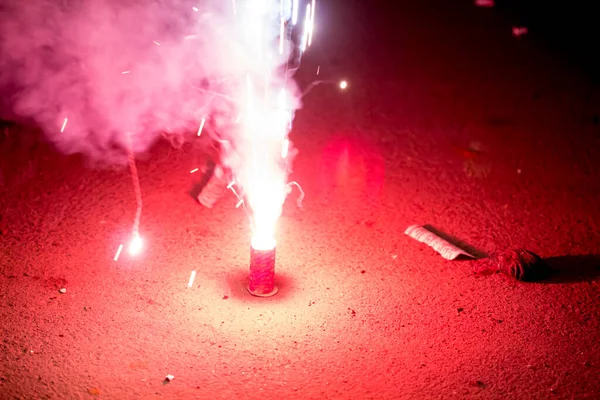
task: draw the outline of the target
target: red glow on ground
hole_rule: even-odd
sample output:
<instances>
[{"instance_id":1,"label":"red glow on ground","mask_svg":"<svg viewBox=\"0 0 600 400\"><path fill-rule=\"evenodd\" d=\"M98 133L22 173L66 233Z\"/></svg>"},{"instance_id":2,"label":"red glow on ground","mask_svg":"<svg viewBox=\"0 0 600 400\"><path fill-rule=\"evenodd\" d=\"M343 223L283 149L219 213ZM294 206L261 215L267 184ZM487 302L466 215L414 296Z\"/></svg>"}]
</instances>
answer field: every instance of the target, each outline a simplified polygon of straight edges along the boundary
<instances>
[{"instance_id":1,"label":"red glow on ground","mask_svg":"<svg viewBox=\"0 0 600 400\"><path fill-rule=\"evenodd\" d=\"M345 135L339 135L328 142L322 152L321 161L322 168L327 172L321 175L323 189L331 191L340 196L354 196L358 195L362 198L377 201L384 187L385 179L385 165L380 149L367 140L355 138L349 138Z\"/></svg>"}]
</instances>

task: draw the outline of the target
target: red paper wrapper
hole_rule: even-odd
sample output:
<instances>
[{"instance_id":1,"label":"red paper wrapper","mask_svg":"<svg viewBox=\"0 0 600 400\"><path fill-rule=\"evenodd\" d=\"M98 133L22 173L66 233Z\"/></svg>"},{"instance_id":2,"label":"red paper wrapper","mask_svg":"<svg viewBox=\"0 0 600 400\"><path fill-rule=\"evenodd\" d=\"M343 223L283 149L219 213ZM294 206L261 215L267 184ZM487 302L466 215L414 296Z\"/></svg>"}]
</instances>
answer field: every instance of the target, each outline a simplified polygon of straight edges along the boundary
<instances>
[{"instance_id":1,"label":"red paper wrapper","mask_svg":"<svg viewBox=\"0 0 600 400\"><path fill-rule=\"evenodd\" d=\"M274 282L275 258L276 253L275 248L268 250L257 250L251 247L250 270L248 290L252 295L262 297L267 297L275 295L277 293L278 289Z\"/></svg>"}]
</instances>

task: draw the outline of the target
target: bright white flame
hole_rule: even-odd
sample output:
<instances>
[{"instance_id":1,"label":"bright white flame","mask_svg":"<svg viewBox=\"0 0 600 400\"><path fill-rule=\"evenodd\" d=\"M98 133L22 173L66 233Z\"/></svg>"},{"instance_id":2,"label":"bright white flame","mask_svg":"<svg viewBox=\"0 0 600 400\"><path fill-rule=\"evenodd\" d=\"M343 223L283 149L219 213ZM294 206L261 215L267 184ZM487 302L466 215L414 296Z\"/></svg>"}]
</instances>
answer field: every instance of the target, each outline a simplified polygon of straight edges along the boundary
<instances>
[{"instance_id":1,"label":"bright white flame","mask_svg":"<svg viewBox=\"0 0 600 400\"><path fill-rule=\"evenodd\" d=\"M290 142L288 139L284 139L283 141L281 158L283 159L287 158L289 152L289 148Z\"/></svg>"},{"instance_id":2,"label":"bright white flame","mask_svg":"<svg viewBox=\"0 0 600 400\"><path fill-rule=\"evenodd\" d=\"M140 254L143 248L143 241L139 234L135 233L132 238L129 245L128 251L131 256L136 256Z\"/></svg>"},{"instance_id":3,"label":"bright white flame","mask_svg":"<svg viewBox=\"0 0 600 400\"><path fill-rule=\"evenodd\" d=\"M283 17L283 15L280 20L280 33L279 50L279 54L282 55L283 55L284 49L285 29L285 21Z\"/></svg>"},{"instance_id":4,"label":"bright white flame","mask_svg":"<svg viewBox=\"0 0 600 400\"><path fill-rule=\"evenodd\" d=\"M307 46L311 28L311 22L310 18L311 12L311 5L307 3L305 20L304 27L304 31L301 45L301 49L303 52L306 51Z\"/></svg>"},{"instance_id":5,"label":"bright white flame","mask_svg":"<svg viewBox=\"0 0 600 400\"><path fill-rule=\"evenodd\" d=\"M271 239L260 238L256 236L254 236L251 241L251 245L253 249L261 251L265 251L272 250L276 247L276 240L271 238Z\"/></svg>"},{"instance_id":6,"label":"bright white flame","mask_svg":"<svg viewBox=\"0 0 600 400\"><path fill-rule=\"evenodd\" d=\"M285 60L288 22L295 25L299 22L299 14L300 0L253 0L247 2L248 6L244 8L242 26L244 37L243 51L247 52L246 59L247 63L245 87L241 86L239 95L240 117L236 120L240 129L240 136L236 144L237 151L234 168L237 187L241 188L242 197L238 196L238 207L242 205L249 211L252 231L252 247L256 249L267 250L275 248L277 225L286 197L290 190L287 180L289 160L294 151L288 138L296 102L292 92L278 86L278 69ZM306 3L306 14L302 22L301 52L312 40L315 0ZM278 30L279 42L274 41ZM273 25L264 22L270 19ZM284 86L289 84L286 80Z\"/></svg>"},{"instance_id":7,"label":"bright white flame","mask_svg":"<svg viewBox=\"0 0 600 400\"><path fill-rule=\"evenodd\" d=\"M345 89L349 86L348 85L347 81L341 81L339 85L340 88L344 90Z\"/></svg>"},{"instance_id":8,"label":"bright white flame","mask_svg":"<svg viewBox=\"0 0 600 400\"><path fill-rule=\"evenodd\" d=\"M299 4L299 0L293 0L293 5L292 20L292 24L295 26L297 24L298 18Z\"/></svg>"},{"instance_id":9,"label":"bright white flame","mask_svg":"<svg viewBox=\"0 0 600 400\"><path fill-rule=\"evenodd\" d=\"M265 95L268 99L274 97L275 107L256 93L256 89L248 76L246 87L246 94L245 113L242 122L244 138L251 153L243 156L243 166L241 176L241 184L245 191L248 205L252 212L252 246L257 249L268 249L273 248L275 241L275 233L277 224L288 189L286 171L281 165L282 156L285 151L286 158L289 147L289 142L287 138L289 114L285 107L287 100L287 92L282 88L276 96L271 92L267 91Z\"/></svg>"},{"instance_id":10,"label":"bright white flame","mask_svg":"<svg viewBox=\"0 0 600 400\"><path fill-rule=\"evenodd\" d=\"M311 46L314 28L315 13L316 3L315 5L316 0L312 0L312 4L310 16L309 34L308 41L308 46Z\"/></svg>"}]
</instances>

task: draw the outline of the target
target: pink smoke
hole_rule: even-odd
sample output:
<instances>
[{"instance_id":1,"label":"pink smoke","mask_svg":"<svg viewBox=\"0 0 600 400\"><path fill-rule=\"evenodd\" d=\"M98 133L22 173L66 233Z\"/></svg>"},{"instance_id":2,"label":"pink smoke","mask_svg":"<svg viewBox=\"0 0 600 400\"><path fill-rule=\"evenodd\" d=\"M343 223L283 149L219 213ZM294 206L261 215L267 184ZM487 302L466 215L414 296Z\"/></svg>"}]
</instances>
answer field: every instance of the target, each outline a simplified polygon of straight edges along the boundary
<instances>
[{"instance_id":1,"label":"pink smoke","mask_svg":"<svg viewBox=\"0 0 600 400\"><path fill-rule=\"evenodd\" d=\"M4 0L0 8L0 83L5 93L10 87L13 93L10 102L17 117L34 119L57 148L67 153L84 153L94 159L121 161L131 134L134 151L144 151L166 130L174 132L193 131L203 117L225 115L229 118L233 112L231 104L212 92L237 93L240 88L227 86L225 77L239 75L248 62L240 48L232 15L230 2L215 0L200 3L183 0L168 1L70 0L56 1L34 0ZM69 121L61 133L65 118Z\"/></svg>"}]
</instances>

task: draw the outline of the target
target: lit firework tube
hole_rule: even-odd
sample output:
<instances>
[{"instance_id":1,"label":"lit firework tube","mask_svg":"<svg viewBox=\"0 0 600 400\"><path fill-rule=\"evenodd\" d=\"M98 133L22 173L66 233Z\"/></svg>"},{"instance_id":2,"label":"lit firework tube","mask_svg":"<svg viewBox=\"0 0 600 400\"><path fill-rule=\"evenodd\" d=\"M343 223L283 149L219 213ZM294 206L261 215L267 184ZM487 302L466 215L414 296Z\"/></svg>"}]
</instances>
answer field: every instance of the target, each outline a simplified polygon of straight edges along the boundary
<instances>
[{"instance_id":1,"label":"lit firework tube","mask_svg":"<svg viewBox=\"0 0 600 400\"><path fill-rule=\"evenodd\" d=\"M297 12L300 8L297 1L285 0L274 1L264 0L255 0L247 3L247 8L240 15L244 29L245 50L249 52L248 63L246 70L245 85L240 85L238 94L241 116L237 125L239 135L236 139L236 158L234 172L236 185L243 195L241 201L250 217L252 230L248 292L254 296L267 297L276 294L279 288L275 285L276 233L278 221L291 184L287 181L293 148L288 137L295 106L295 83L288 80L288 68L295 69L298 65L290 65L290 57L298 53L292 46L296 46L292 37L293 29L289 25L298 20ZM309 44L309 33L312 39L312 21L314 17L314 0L306 6L307 13L303 29L305 33L304 46ZM271 19L273 23L264 24Z\"/></svg>"},{"instance_id":2,"label":"lit firework tube","mask_svg":"<svg viewBox=\"0 0 600 400\"><path fill-rule=\"evenodd\" d=\"M245 168L241 176L245 191L246 203L251 212L251 224L252 230L250 272L248 291L255 296L268 297L278 292L274 282L275 257L276 241L275 236L277 224L289 188L286 181L287 173L283 160L287 160L289 141L286 137L289 116L285 106L285 91L281 90L276 98L277 107L273 108L261 101L262 97L256 95L252 84L248 79L247 88L246 117L243 121L244 130L249 146L252 150L244 159Z\"/></svg>"},{"instance_id":3,"label":"lit firework tube","mask_svg":"<svg viewBox=\"0 0 600 400\"><path fill-rule=\"evenodd\" d=\"M255 248L253 243L251 247L250 268L250 273L249 277L248 290L252 295L262 297L267 297L275 295L278 291L278 287L276 286L274 281L275 273L275 261L276 249L274 241L271 249Z\"/></svg>"}]
</instances>

